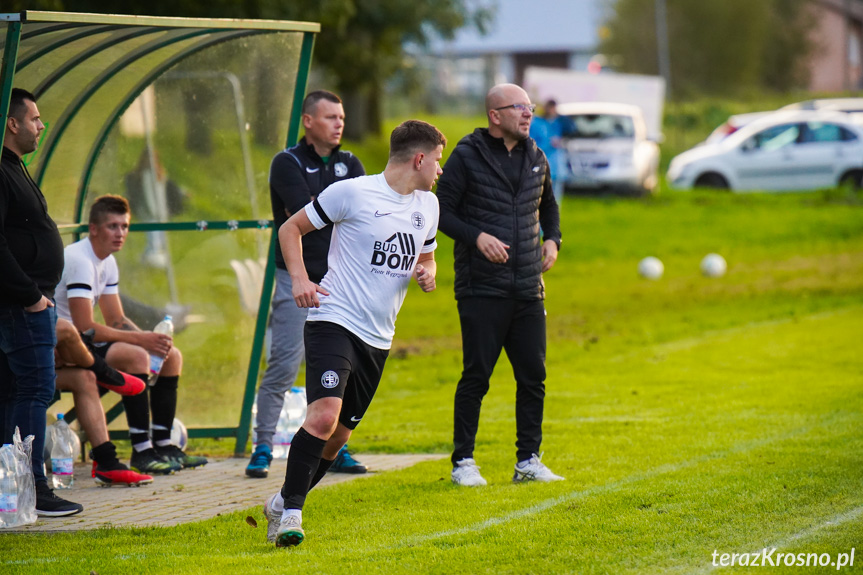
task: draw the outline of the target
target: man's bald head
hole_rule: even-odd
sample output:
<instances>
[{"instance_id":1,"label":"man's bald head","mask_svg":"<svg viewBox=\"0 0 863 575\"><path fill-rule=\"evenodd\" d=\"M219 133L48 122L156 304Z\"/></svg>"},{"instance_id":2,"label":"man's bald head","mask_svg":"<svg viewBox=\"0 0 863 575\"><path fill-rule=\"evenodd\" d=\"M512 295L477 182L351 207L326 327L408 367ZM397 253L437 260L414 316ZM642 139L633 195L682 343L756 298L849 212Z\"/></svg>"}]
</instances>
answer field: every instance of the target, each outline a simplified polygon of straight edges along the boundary
<instances>
[{"instance_id":1,"label":"man's bald head","mask_svg":"<svg viewBox=\"0 0 863 575\"><path fill-rule=\"evenodd\" d=\"M520 86L513 84L500 84L491 88L486 97L486 103L488 123L488 131L491 136L497 138L503 138L506 146L509 150L518 142L528 138L533 109L529 96Z\"/></svg>"},{"instance_id":2,"label":"man's bald head","mask_svg":"<svg viewBox=\"0 0 863 575\"><path fill-rule=\"evenodd\" d=\"M492 87L487 94L485 102L487 114L491 110L523 101L529 101L527 94L519 85L509 84L499 84Z\"/></svg>"}]
</instances>

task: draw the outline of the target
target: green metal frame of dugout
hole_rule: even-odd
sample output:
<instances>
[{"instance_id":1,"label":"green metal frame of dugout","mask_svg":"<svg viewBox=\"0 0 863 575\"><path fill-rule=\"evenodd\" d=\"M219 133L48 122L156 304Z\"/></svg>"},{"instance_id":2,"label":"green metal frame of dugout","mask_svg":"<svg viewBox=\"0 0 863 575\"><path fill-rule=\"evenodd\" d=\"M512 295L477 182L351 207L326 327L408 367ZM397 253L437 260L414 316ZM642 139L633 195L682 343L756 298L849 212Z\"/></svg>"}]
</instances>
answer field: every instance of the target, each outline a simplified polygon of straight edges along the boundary
<instances>
[{"instance_id":1,"label":"green metal frame of dugout","mask_svg":"<svg viewBox=\"0 0 863 575\"><path fill-rule=\"evenodd\" d=\"M133 221L129 230L150 243L183 233L182 240L169 244L169 255L182 250L181 258L169 257L167 268L146 269L140 249L120 264L124 276L147 297L201 296L201 281L215 290L211 301L198 302L205 309L198 339L223 337L225 373L219 373L206 347L184 353L184 381L191 363L211 368L210 378L245 376L237 427L188 425L189 438L236 438L235 454L244 454L249 435L256 386L263 354L274 278L274 239L266 181L269 160L281 144L289 146L298 140L302 102L308 82L317 23L264 20L197 19L29 11L0 15L0 45L3 51L0 75L0 140L4 134L12 86L23 87L35 95L46 128L36 151L24 158L25 165L46 196L51 214L70 241L86 231L85 211L96 195L119 192L135 168L155 183L165 168L194 192L179 213L168 213L164 196L155 200L146 195L139 203L150 217ZM238 288L229 282L228 256L261 263L256 309L235 312L241 302L222 295ZM203 399L236 405L238 398L224 393L210 398L202 391ZM206 270L197 281L187 281L200 263ZM106 413L110 421L122 412L121 402ZM275 134L288 134L273 147L265 144ZM111 430L111 438L127 438L125 430ZM223 260L206 261L213 253L224 254ZM259 214L258 204L268 207Z\"/></svg>"}]
</instances>

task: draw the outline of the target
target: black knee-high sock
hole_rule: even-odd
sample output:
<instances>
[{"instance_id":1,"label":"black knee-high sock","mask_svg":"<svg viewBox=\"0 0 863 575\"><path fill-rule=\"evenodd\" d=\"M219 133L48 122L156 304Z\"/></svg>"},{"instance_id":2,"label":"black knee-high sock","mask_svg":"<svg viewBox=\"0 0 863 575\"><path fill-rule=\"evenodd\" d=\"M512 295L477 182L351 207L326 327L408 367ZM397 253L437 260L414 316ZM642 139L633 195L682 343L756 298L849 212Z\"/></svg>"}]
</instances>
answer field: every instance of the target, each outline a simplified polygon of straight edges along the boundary
<instances>
[{"instance_id":1,"label":"black knee-high sock","mask_svg":"<svg viewBox=\"0 0 863 575\"><path fill-rule=\"evenodd\" d=\"M149 389L145 389L142 393L132 396L124 396L122 399L130 431L130 440L132 445L140 444L149 441L150 412L149 405ZM135 376L147 381L147 374L132 374Z\"/></svg>"},{"instance_id":2,"label":"black knee-high sock","mask_svg":"<svg viewBox=\"0 0 863 575\"><path fill-rule=\"evenodd\" d=\"M302 509L308 492L310 488L312 478L320 464L322 453L327 441L313 436L301 427L293 437L288 456L285 480L281 490L285 509Z\"/></svg>"},{"instance_id":3,"label":"black knee-high sock","mask_svg":"<svg viewBox=\"0 0 863 575\"><path fill-rule=\"evenodd\" d=\"M150 390L150 401L153 425L152 435L153 441L156 445L166 445L170 440L170 435L176 411L178 382L179 376L160 376L155 384Z\"/></svg>"},{"instance_id":4,"label":"black knee-high sock","mask_svg":"<svg viewBox=\"0 0 863 575\"><path fill-rule=\"evenodd\" d=\"M330 460L321 458L319 463L318 468L313 476L309 487L309 491L316 486L325 475L335 460Z\"/></svg>"}]
</instances>

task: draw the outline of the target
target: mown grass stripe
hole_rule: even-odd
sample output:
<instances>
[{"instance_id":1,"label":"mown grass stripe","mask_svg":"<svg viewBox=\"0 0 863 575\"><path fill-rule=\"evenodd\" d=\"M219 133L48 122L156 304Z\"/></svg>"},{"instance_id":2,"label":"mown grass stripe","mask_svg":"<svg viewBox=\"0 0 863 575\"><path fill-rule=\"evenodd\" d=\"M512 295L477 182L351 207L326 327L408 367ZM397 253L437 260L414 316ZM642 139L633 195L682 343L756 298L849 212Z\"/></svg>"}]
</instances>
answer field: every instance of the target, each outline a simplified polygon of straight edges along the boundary
<instances>
[{"instance_id":1,"label":"mown grass stripe","mask_svg":"<svg viewBox=\"0 0 863 575\"><path fill-rule=\"evenodd\" d=\"M862 505L834 516L818 524L806 529L790 535L782 540L766 545L758 549L741 553L748 553L752 555L763 552L765 549L769 550L774 548L778 551L786 549L798 541L804 541L817 534L826 528L838 526L857 519L863 517L863 505ZM709 573L718 569L731 568L727 566L715 565L711 562L699 569L694 570L690 567L683 567L673 572L688 573L695 575L703 573ZM719 553L737 553L736 551L730 550L723 550ZM835 560L835 553L833 556Z\"/></svg>"},{"instance_id":2,"label":"mown grass stripe","mask_svg":"<svg viewBox=\"0 0 863 575\"><path fill-rule=\"evenodd\" d=\"M826 311L818 312L805 315L761 321L749 322L744 324L717 330L707 330L696 336L686 337L665 342L637 348L629 352L611 357L608 361L618 362L645 354L645 350L655 353L660 352L667 353L686 350L701 345L711 340L719 339L734 335L747 334L754 330L775 327L801 321L819 321L863 310L863 306L855 305Z\"/></svg>"},{"instance_id":3,"label":"mown grass stripe","mask_svg":"<svg viewBox=\"0 0 863 575\"><path fill-rule=\"evenodd\" d=\"M600 494L611 492L617 489L660 476L691 468L706 462L722 459L775 443L789 440L807 434L812 427L806 426L782 435L742 443L732 448L711 453L675 464L665 464L639 474L632 475L611 483L600 485L584 490L574 491L564 495L549 499L525 508L487 519L475 524L453 529L412 537L395 546L387 546L382 548L392 548L409 547L446 537L463 535L479 532L511 521L543 512L557 506Z\"/></svg>"}]
</instances>

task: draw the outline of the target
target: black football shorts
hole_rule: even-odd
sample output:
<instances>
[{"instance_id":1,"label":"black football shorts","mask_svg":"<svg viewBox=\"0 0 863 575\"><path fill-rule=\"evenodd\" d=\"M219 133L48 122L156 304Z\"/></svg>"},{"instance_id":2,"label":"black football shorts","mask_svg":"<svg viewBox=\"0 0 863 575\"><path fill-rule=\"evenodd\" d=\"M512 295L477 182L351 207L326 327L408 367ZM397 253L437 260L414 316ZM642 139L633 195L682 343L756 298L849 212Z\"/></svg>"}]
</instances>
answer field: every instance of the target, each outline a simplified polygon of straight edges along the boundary
<instances>
[{"instance_id":1,"label":"black football shorts","mask_svg":"<svg viewBox=\"0 0 863 575\"><path fill-rule=\"evenodd\" d=\"M304 328L304 342L306 354L306 391L308 404L325 397L337 397L343 400L339 421L349 429L355 429L365 414L377 390L389 351L370 346L344 327L327 321L306 321Z\"/></svg>"}]
</instances>

